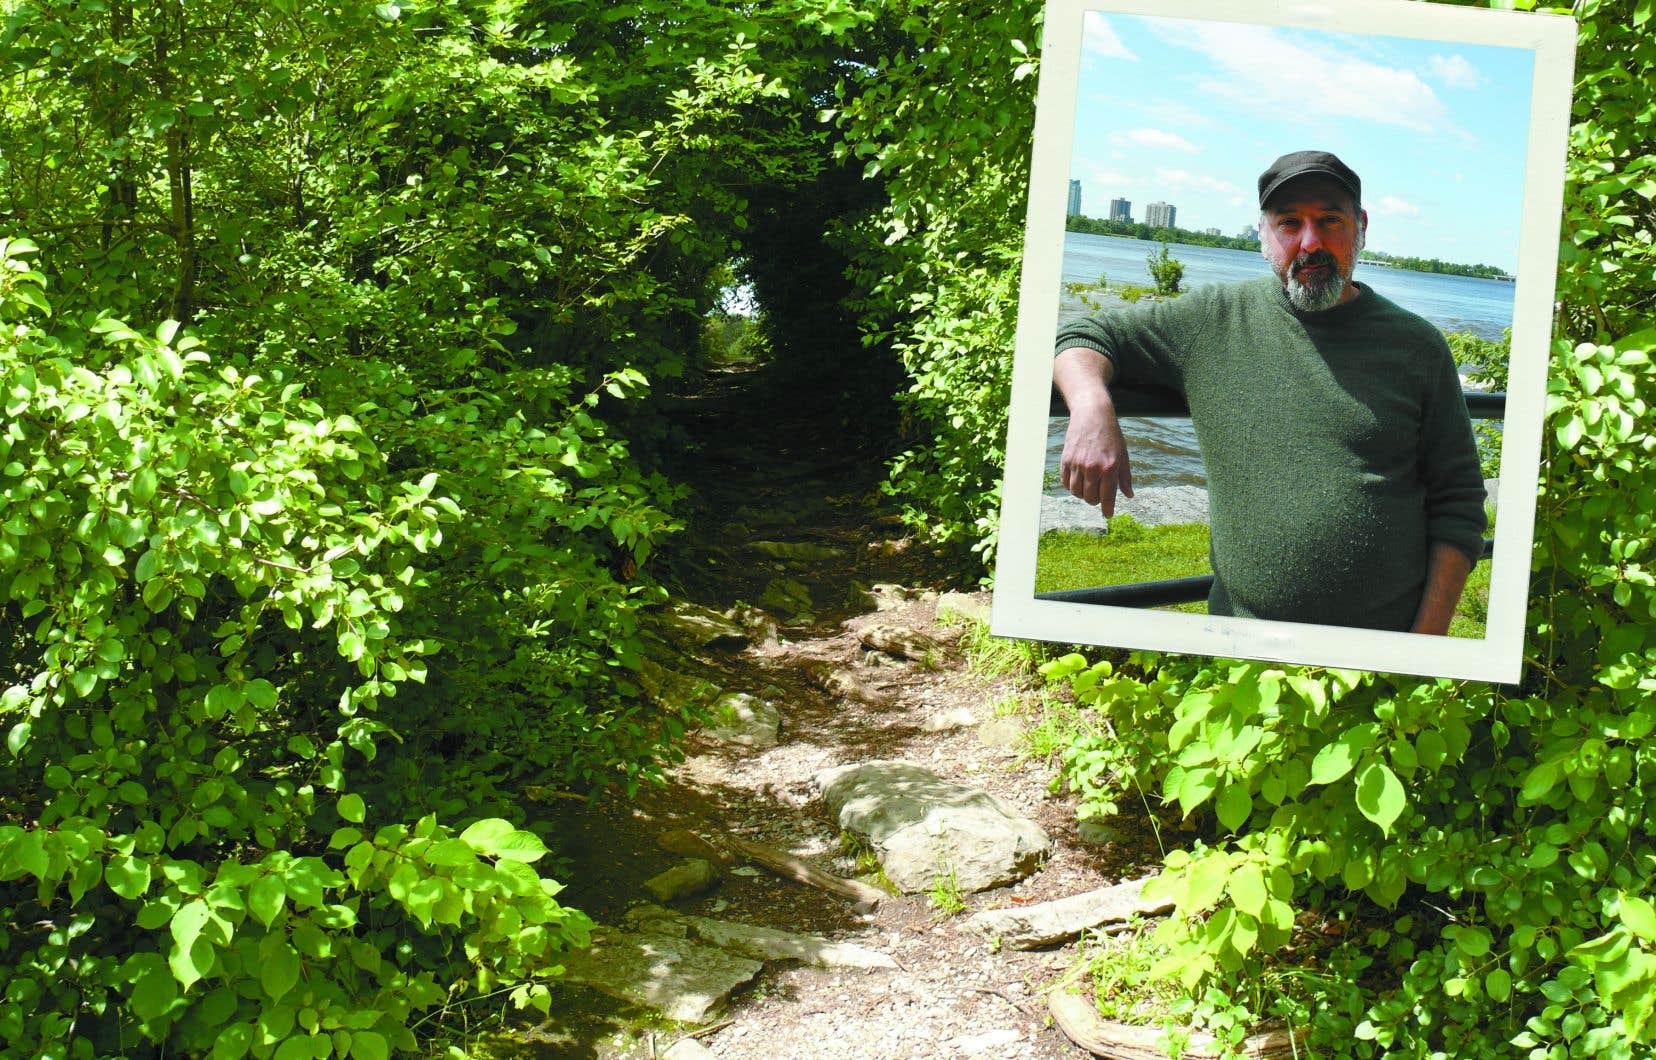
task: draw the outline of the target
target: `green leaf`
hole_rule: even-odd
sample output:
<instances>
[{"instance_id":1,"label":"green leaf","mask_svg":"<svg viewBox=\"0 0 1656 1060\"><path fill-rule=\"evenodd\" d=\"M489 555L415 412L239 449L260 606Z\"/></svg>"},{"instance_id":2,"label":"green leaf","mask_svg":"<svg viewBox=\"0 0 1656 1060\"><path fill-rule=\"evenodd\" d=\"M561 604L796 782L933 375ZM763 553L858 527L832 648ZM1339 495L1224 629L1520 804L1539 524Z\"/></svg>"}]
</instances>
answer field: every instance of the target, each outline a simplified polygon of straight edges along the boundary
<instances>
[{"instance_id":1,"label":"green leaf","mask_svg":"<svg viewBox=\"0 0 1656 1060\"><path fill-rule=\"evenodd\" d=\"M365 818L365 802L359 794L351 793L340 797L337 804L337 811L342 819L354 823L362 823Z\"/></svg>"},{"instance_id":2,"label":"green leaf","mask_svg":"<svg viewBox=\"0 0 1656 1060\"><path fill-rule=\"evenodd\" d=\"M247 700L260 710L269 710L276 706L278 695L276 687L268 680L263 678L256 678L247 682L243 691Z\"/></svg>"},{"instance_id":3,"label":"green leaf","mask_svg":"<svg viewBox=\"0 0 1656 1060\"><path fill-rule=\"evenodd\" d=\"M267 929L282 910L286 896L285 884L282 877L274 874L268 874L261 877L253 883L248 895L248 909Z\"/></svg>"},{"instance_id":4,"label":"green leaf","mask_svg":"<svg viewBox=\"0 0 1656 1060\"><path fill-rule=\"evenodd\" d=\"M1236 908L1262 920L1268 899L1268 893L1263 873L1257 864L1247 863L1236 869L1231 875L1227 885L1227 890Z\"/></svg>"},{"instance_id":5,"label":"green leaf","mask_svg":"<svg viewBox=\"0 0 1656 1060\"><path fill-rule=\"evenodd\" d=\"M141 469L133 477L130 487L130 494L137 503L146 504L155 496L159 483L158 475L153 469L146 467Z\"/></svg>"},{"instance_id":6,"label":"green leaf","mask_svg":"<svg viewBox=\"0 0 1656 1060\"><path fill-rule=\"evenodd\" d=\"M1352 770L1361 753L1373 745L1378 734L1378 726L1373 723L1367 723L1347 729L1332 743L1325 745L1314 758L1311 769L1311 784L1328 784L1340 779Z\"/></svg>"},{"instance_id":7,"label":"green leaf","mask_svg":"<svg viewBox=\"0 0 1656 1060\"><path fill-rule=\"evenodd\" d=\"M105 870L105 879L113 892L124 899L135 900L147 891L151 878L151 867L148 862L122 855L118 855L110 860Z\"/></svg>"},{"instance_id":8,"label":"green leaf","mask_svg":"<svg viewBox=\"0 0 1656 1060\"><path fill-rule=\"evenodd\" d=\"M352 1034L351 1055L355 1060L389 1060L389 1046L384 1036L372 1031L358 1030Z\"/></svg>"},{"instance_id":9,"label":"green leaf","mask_svg":"<svg viewBox=\"0 0 1656 1060\"><path fill-rule=\"evenodd\" d=\"M212 1060L238 1060L248 1052L252 1043L252 1027L245 1022L236 1022L222 1029L216 1037L211 1055Z\"/></svg>"},{"instance_id":10,"label":"green leaf","mask_svg":"<svg viewBox=\"0 0 1656 1060\"><path fill-rule=\"evenodd\" d=\"M1464 927L1456 934L1455 941L1456 948L1467 957L1477 959L1489 953L1493 944L1492 936L1486 929L1474 926Z\"/></svg>"},{"instance_id":11,"label":"green leaf","mask_svg":"<svg viewBox=\"0 0 1656 1060\"><path fill-rule=\"evenodd\" d=\"M1637 896L1623 894L1621 898L1619 910L1620 918L1630 931L1647 941L1656 941L1656 910L1649 901Z\"/></svg>"},{"instance_id":12,"label":"green leaf","mask_svg":"<svg viewBox=\"0 0 1656 1060\"><path fill-rule=\"evenodd\" d=\"M1511 994L1512 976L1504 969L1496 967L1488 972L1484 980L1484 990L1492 1001L1505 1002Z\"/></svg>"},{"instance_id":13,"label":"green leaf","mask_svg":"<svg viewBox=\"0 0 1656 1060\"><path fill-rule=\"evenodd\" d=\"M1360 811L1389 835L1391 826L1402 813L1406 801L1403 786L1388 766L1374 760L1362 770L1357 779L1357 792L1356 801Z\"/></svg>"},{"instance_id":14,"label":"green leaf","mask_svg":"<svg viewBox=\"0 0 1656 1060\"><path fill-rule=\"evenodd\" d=\"M543 841L532 833L514 828L509 822L495 818L481 820L468 827L460 837L470 848L481 854L518 862L534 862L547 853L547 849Z\"/></svg>"},{"instance_id":15,"label":"green leaf","mask_svg":"<svg viewBox=\"0 0 1656 1060\"><path fill-rule=\"evenodd\" d=\"M278 1000L291 990L298 981L302 968L301 958L297 951L284 940L277 945L261 947L261 959L259 973L260 983L267 996L273 1000Z\"/></svg>"},{"instance_id":16,"label":"green leaf","mask_svg":"<svg viewBox=\"0 0 1656 1060\"><path fill-rule=\"evenodd\" d=\"M1234 781L1227 784L1224 790L1217 799L1215 807L1219 822L1232 832L1238 831L1248 819L1252 809L1252 799L1245 785L1239 781Z\"/></svg>"},{"instance_id":17,"label":"green leaf","mask_svg":"<svg viewBox=\"0 0 1656 1060\"><path fill-rule=\"evenodd\" d=\"M317 1054L314 1052L315 1040L311 1035L295 1035L284 1040L274 1053L274 1060L309 1060Z\"/></svg>"},{"instance_id":18,"label":"green leaf","mask_svg":"<svg viewBox=\"0 0 1656 1060\"><path fill-rule=\"evenodd\" d=\"M1205 767L1192 769L1186 773L1181 783L1177 794L1183 815L1187 816L1213 794L1217 787L1218 777L1213 769Z\"/></svg>"},{"instance_id":19,"label":"green leaf","mask_svg":"<svg viewBox=\"0 0 1656 1060\"><path fill-rule=\"evenodd\" d=\"M178 996L178 987L174 977L154 952L137 955L125 965L125 973L134 986L129 999L130 1010L142 1020L154 1019L170 1008Z\"/></svg>"}]
</instances>

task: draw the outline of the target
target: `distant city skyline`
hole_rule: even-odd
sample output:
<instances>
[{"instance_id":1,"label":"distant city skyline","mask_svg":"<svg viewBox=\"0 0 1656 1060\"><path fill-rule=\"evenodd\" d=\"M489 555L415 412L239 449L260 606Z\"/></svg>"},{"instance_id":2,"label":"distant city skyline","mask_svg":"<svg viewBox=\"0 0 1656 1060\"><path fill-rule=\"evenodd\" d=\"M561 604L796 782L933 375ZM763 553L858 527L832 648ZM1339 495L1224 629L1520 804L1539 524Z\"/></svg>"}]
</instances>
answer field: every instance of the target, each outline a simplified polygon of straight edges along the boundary
<instances>
[{"instance_id":1,"label":"distant city skyline","mask_svg":"<svg viewBox=\"0 0 1656 1060\"><path fill-rule=\"evenodd\" d=\"M1258 221L1256 177L1278 154L1314 147L1335 152L1360 175L1369 222L1368 247L1384 253L1515 269L1533 62L1527 49L1200 20L1090 12L1086 15L1071 172L1089 202L1120 200L1173 204L1184 230L1238 232Z\"/></svg>"}]
</instances>

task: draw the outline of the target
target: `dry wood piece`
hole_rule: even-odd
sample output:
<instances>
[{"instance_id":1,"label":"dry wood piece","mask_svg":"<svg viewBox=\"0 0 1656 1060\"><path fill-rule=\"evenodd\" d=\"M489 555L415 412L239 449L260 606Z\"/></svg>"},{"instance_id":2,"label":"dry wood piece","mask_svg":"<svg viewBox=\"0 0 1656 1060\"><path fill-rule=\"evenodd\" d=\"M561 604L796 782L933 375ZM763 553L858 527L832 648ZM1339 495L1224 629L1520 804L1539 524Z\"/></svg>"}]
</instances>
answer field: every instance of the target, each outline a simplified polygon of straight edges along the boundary
<instances>
[{"instance_id":1,"label":"dry wood piece","mask_svg":"<svg viewBox=\"0 0 1656 1060\"><path fill-rule=\"evenodd\" d=\"M1166 1033L1160 1028L1122 1024L1101 1019L1089 1001L1078 995L1055 990L1049 997L1049 1008L1057 1024L1074 1043L1096 1056L1119 1060L1166 1060L1169 1052L1160 1044ZM1285 1060L1306 1054L1298 1035L1285 1030L1276 1030L1245 1039L1240 1055L1255 1060ZM1216 1060L1225 1054L1214 1037L1206 1032L1192 1032L1182 1052L1183 1060Z\"/></svg>"},{"instance_id":2,"label":"dry wood piece","mask_svg":"<svg viewBox=\"0 0 1656 1060\"><path fill-rule=\"evenodd\" d=\"M798 857L766 845L732 836L723 836L719 840L735 853L789 879L872 907L888 896L884 891L859 881L845 879L823 872Z\"/></svg>"}]
</instances>

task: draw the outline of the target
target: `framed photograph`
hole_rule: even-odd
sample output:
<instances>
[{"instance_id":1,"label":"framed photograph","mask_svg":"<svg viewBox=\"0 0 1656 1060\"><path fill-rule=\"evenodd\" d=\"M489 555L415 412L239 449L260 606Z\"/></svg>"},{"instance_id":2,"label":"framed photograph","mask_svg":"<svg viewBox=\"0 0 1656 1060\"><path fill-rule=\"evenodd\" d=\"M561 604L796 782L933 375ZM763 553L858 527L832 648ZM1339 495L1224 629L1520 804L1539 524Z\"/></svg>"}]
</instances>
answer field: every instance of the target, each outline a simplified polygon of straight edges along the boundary
<instances>
[{"instance_id":1,"label":"framed photograph","mask_svg":"<svg viewBox=\"0 0 1656 1060\"><path fill-rule=\"evenodd\" d=\"M1046 8L991 631L994 635L1510 683L1521 673L1576 32L1572 18L1388 0L1257 4L1236 0L1050 0Z\"/></svg>"}]
</instances>

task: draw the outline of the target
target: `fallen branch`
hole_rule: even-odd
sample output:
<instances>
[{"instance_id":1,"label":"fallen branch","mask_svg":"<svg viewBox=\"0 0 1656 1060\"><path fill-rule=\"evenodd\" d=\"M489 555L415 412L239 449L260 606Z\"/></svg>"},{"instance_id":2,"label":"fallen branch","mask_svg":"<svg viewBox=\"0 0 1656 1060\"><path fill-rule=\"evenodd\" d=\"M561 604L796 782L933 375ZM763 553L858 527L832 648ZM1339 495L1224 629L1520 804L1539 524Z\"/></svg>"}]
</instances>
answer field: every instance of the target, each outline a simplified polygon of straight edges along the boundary
<instances>
[{"instance_id":1,"label":"fallen branch","mask_svg":"<svg viewBox=\"0 0 1656 1060\"><path fill-rule=\"evenodd\" d=\"M1073 993L1055 992L1049 996L1049 1008L1058 1025L1072 1042L1096 1056L1117 1060L1164 1060L1169 1054L1162 1042L1167 1034L1162 1028L1131 1025L1102 1020L1088 1000ZM1227 1053L1210 1033L1191 1031L1180 1055L1186 1060L1218 1060L1222 1057L1237 1055L1255 1060L1284 1060L1303 1055L1304 1048L1299 1035L1285 1030L1276 1030L1250 1037L1243 1042L1239 1054Z\"/></svg>"},{"instance_id":2,"label":"fallen branch","mask_svg":"<svg viewBox=\"0 0 1656 1060\"><path fill-rule=\"evenodd\" d=\"M823 872L798 857L766 845L732 836L723 836L719 840L733 852L785 878L874 907L888 896L884 891L859 881L845 879Z\"/></svg>"}]
</instances>

